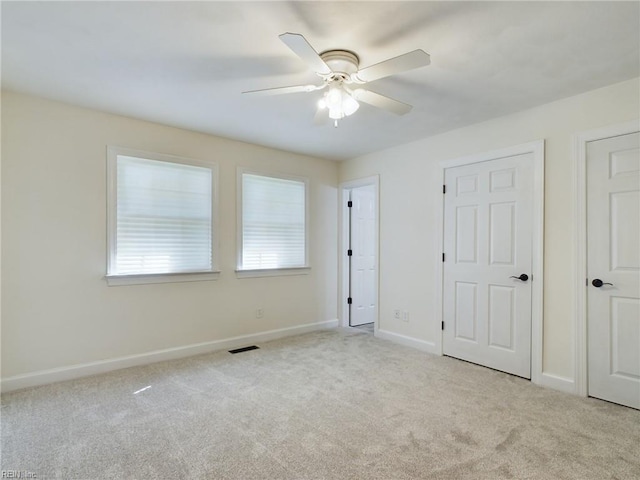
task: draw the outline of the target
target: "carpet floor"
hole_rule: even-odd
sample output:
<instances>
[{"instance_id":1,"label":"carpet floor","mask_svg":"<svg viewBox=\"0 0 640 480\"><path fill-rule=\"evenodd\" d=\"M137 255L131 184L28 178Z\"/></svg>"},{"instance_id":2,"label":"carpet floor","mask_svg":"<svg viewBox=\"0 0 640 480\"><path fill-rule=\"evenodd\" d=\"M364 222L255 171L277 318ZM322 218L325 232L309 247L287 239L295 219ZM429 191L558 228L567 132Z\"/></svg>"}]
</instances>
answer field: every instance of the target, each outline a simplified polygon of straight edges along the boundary
<instances>
[{"instance_id":1,"label":"carpet floor","mask_svg":"<svg viewBox=\"0 0 640 480\"><path fill-rule=\"evenodd\" d=\"M516 377L446 357L438 357L382 340L356 329L333 329L260 344L260 349L232 355L224 351L3 394L1 406L1 468L42 479L172 479L546 479L640 479L640 411L593 399L581 398L542 388Z\"/></svg>"}]
</instances>

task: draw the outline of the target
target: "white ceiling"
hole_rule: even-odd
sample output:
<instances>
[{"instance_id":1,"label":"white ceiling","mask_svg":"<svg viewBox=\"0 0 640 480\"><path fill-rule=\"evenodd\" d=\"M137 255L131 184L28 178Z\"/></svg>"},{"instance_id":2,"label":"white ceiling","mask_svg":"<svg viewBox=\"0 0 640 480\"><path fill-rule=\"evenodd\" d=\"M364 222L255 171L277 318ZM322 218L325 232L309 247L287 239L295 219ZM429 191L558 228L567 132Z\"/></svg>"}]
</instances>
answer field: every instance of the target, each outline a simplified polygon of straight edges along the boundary
<instances>
[{"instance_id":1,"label":"white ceiling","mask_svg":"<svg viewBox=\"0 0 640 480\"><path fill-rule=\"evenodd\" d=\"M2 88L38 95L70 103L300 153L338 160L346 159L563 98L640 75L640 2L243 2L2 2ZM277 36L284 32L302 33L318 52L336 48L354 50L360 57L361 68L421 47L432 56L430 66L369 83L366 87L415 106L409 114L399 117L365 104L353 116L341 121L339 127L312 125L319 92L263 97L242 96L241 91L318 82L318 78Z\"/></svg>"}]
</instances>

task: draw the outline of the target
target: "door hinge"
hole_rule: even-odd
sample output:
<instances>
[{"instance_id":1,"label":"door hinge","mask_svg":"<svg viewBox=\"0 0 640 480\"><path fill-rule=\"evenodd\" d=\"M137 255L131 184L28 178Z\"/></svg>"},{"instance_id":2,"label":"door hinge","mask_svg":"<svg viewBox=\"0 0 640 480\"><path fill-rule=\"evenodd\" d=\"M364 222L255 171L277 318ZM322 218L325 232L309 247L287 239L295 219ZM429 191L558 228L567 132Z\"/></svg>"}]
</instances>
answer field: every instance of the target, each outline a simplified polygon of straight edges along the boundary
<instances>
[{"instance_id":1,"label":"door hinge","mask_svg":"<svg viewBox=\"0 0 640 480\"><path fill-rule=\"evenodd\" d=\"M347 203L347 207L350 208L353 206L353 203L350 199Z\"/></svg>"},{"instance_id":2,"label":"door hinge","mask_svg":"<svg viewBox=\"0 0 640 480\"><path fill-rule=\"evenodd\" d=\"M444 332L444 328L445 324L443 320L441 323L441 330L443 330Z\"/></svg>"},{"instance_id":3,"label":"door hinge","mask_svg":"<svg viewBox=\"0 0 640 480\"><path fill-rule=\"evenodd\" d=\"M347 304L351 305L352 303L352 298L350 297L348 297L347 302Z\"/></svg>"},{"instance_id":4,"label":"door hinge","mask_svg":"<svg viewBox=\"0 0 640 480\"><path fill-rule=\"evenodd\" d=\"M586 278L585 281L585 285L588 286L588 278Z\"/></svg>"},{"instance_id":5,"label":"door hinge","mask_svg":"<svg viewBox=\"0 0 640 480\"><path fill-rule=\"evenodd\" d=\"M352 256L352 249L348 249L347 254L348 256Z\"/></svg>"},{"instance_id":6,"label":"door hinge","mask_svg":"<svg viewBox=\"0 0 640 480\"><path fill-rule=\"evenodd\" d=\"M442 253L442 262L445 262L445 253Z\"/></svg>"},{"instance_id":7,"label":"door hinge","mask_svg":"<svg viewBox=\"0 0 640 480\"><path fill-rule=\"evenodd\" d=\"M443 185L442 192L444 194L446 194L446 185Z\"/></svg>"}]
</instances>

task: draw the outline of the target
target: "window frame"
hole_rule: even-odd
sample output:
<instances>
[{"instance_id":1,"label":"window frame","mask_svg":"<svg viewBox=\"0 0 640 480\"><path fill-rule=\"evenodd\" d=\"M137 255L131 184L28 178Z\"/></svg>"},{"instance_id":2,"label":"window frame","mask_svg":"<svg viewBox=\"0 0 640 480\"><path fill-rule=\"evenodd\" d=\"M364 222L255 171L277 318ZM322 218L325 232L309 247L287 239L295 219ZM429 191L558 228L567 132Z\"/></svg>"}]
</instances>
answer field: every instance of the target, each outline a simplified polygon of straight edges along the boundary
<instances>
[{"instance_id":1,"label":"window frame","mask_svg":"<svg viewBox=\"0 0 640 480\"><path fill-rule=\"evenodd\" d=\"M109 286L149 284L217 280L220 274L219 265L219 212L218 189L219 176L217 163L198 160L180 156L151 152L116 146L107 146L107 261L105 278ZM211 175L211 270L159 273L123 274L114 273L117 255L116 251L117 239L117 162L118 156L126 156L156 161L193 166L210 169Z\"/></svg>"},{"instance_id":2,"label":"window frame","mask_svg":"<svg viewBox=\"0 0 640 480\"><path fill-rule=\"evenodd\" d=\"M237 167L237 184L236 188L237 194L237 206L236 237L237 241L236 276L240 278L267 277L275 276L304 275L309 273L311 268L310 260L310 183L309 178L301 176L281 173L267 170L243 167ZM297 181L303 183L305 188L305 228L304 232L305 238L305 252L304 265L293 267L251 269L243 268L243 213L244 209L243 200L243 175L245 174L260 176L278 179Z\"/></svg>"}]
</instances>

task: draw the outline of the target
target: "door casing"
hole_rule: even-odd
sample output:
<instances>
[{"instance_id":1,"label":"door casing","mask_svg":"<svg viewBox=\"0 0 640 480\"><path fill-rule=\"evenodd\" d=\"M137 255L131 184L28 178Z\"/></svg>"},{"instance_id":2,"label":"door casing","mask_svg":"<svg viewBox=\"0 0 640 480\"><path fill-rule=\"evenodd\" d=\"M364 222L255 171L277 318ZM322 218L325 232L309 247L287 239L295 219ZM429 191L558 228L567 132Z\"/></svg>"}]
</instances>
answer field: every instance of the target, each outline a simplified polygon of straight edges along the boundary
<instances>
[{"instance_id":1,"label":"door casing","mask_svg":"<svg viewBox=\"0 0 640 480\"><path fill-rule=\"evenodd\" d=\"M588 397L587 342L587 287L584 282L587 277L587 191L586 176L587 144L590 142L633 133L640 131L640 119L629 122L582 132L573 136L573 171L575 199L574 206L574 235L576 247L575 258L574 284L576 289L574 327L576 332L574 350L575 354L574 393L584 397Z\"/></svg>"},{"instance_id":2,"label":"door casing","mask_svg":"<svg viewBox=\"0 0 640 480\"><path fill-rule=\"evenodd\" d=\"M379 175L373 176L341 183L339 188L340 237L339 266L340 277L339 297L339 325L342 327L349 327L349 306L346 301L349 295L349 264L347 254L349 242L349 214L347 204L349 197L349 191L354 188L370 185L374 186L375 206L375 234L374 245L376 270L377 278L375 284L376 308L374 326L374 335L376 335L379 327Z\"/></svg>"},{"instance_id":3,"label":"door casing","mask_svg":"<svg viewBox=\"0 0 640 480\"><path fill-rule=\"evenodd\" d=\"M544 381L542 367L543 288L544 280L543 272L544 245L544 139L501 149L449 160L440 161L440 176L444 185L445 173L446 169L459 166L472 164L529 153L533 153L533 183L532 228L532 270L531 299L532 303L531 314L531 382L536 383L552 383ZM439 302L437 316L439 323L443 321L443 312L444 292L443 288L444 276L443 262L438 262L438 294ZM437 257L441 257L444 250L444 194L440 197L439 216L439 237ZM439 354L443 355L443 341L441 333L437 347Z\"/></svg>"}]
</instances>

